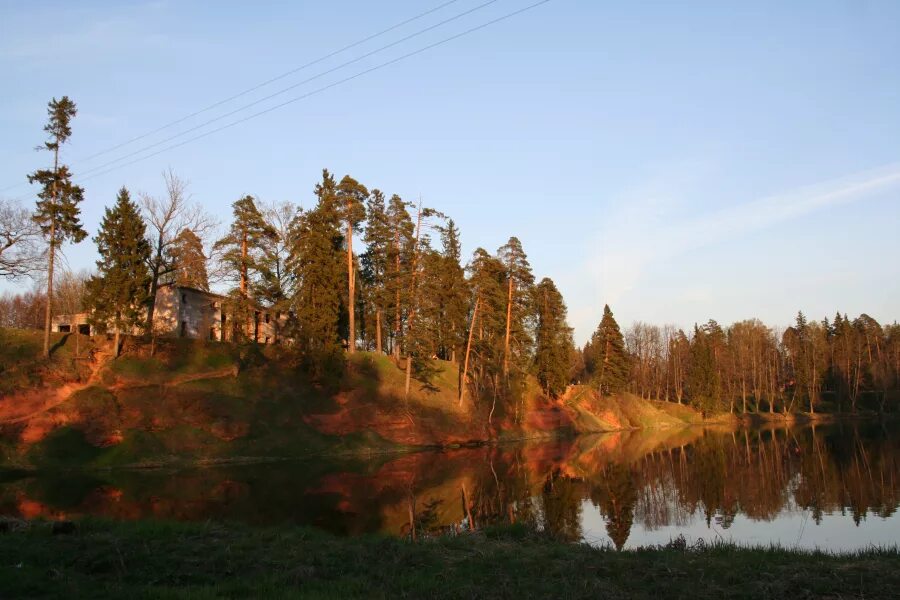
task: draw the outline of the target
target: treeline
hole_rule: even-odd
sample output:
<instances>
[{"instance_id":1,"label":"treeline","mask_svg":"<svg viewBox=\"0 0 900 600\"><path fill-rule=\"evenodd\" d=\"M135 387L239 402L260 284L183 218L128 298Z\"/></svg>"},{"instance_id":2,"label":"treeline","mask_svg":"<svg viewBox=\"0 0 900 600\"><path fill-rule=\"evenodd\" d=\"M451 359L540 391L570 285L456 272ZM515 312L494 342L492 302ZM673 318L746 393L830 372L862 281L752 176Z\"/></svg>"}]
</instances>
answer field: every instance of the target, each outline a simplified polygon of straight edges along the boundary
<instances>
[{"instance_id":1,"label":"treeline","mask_svg":"<svg viewBox=\"0 0 900 600\"><path fill-rule=\"evenodd\" d=\"M707 413L856 411L862 399L883 410L900 389L900 330L896 324L883 327L865 314L853 319L839 313L833 321L809 322L801 313L793 326L778 332L754 319L723 328L713 320L690 331L635 322L623 335L608 305L588 345L575 349L562 295L549 277L536 282L523 245L514 236L493 254L479 247L467 261L462 256L459 228L442 211L370 188L348 175L339 180L326 169L312 190L313 206L307 210L289 202L266 206L249 194L234 201L228 231L218 236L215 221L189 200L186 184L170 171L164 175L166 191L162 198L142 194L138 203L124 186L106 212L94 240L99 255L96 272L88 277L54 276L56 254L63 242L78 243L88 236L79 219L84 193L58 158L60 147L69 138L76 105L67 97L49 102L46 149L53 154L52 168L35 171L28 179L40 186L34 213L4 204L0 209L0 276L12 278L35 272L40 261L47 291L0 298L0 322L8 325L44 327L47 354L51 313L89 311L95 328L117 334L138 330L153 339L156 291L170 282L209 291L212 286L226 287L234 339L246 338L254 312L263 305L275 314L276 340L296 351L315 377L342 372L345 353L366 350L391 355L406 371L406 395L414 375L428 385L435 357L459 364L459 403L488 401L489 413L518 421L523 416L523 392L529 376L534 376L545 394L557 397L571 383L587 383L606 395L630 391L644 398L690 404Z\"/></svg>"},{"instance_id":2,"label":"treeline","mask_svg":"<svg viewBox=\"0 0 900 600\"><path fill-rule=\"evenodd\" d=\"M713 319L687 333L673 326L660 326L636 322L622 334L609 312L592 340L583 348L581 377L617 391L628 391L647 399L691 404L706 414L728 412L733 413L856 412L863 400L867 408L881 411L900 400L900 325L895 323L883 326L865 313L853 319L838 312L832 320L810 321L800 312L793 325L778 331L755 319L741 321L724 328Z\"/></svg>"},{"instance_id":3,"label":"treeline","mask_svg":"<svg viewBox=\"0 0 900 600\"><path fill-rule=\"evenodd\" d=\"M254 196L243 196L232 203L232 220L224 236L216 237L212 219L189 201L185 183L171 172L165 174L166 194L161 199L143 195L138 203L124 186L106 212L94 240L99 256L96 271L84 283L79 301L61 306L54 285L54 261L63 242L77 243L88 236L79 219L84 190L73 183L68 168L59 162L59 149L71 134L70 122L76 113L75 103L66 97L49 103L46 148L53 154L52 168L36 171L28 180L40 185L31 240L42 239L44 246L46 293L4 298L5 322L35 325L42 319L47 337L52 312L89 310L96 329L115 333L117 352L119 334L138 330L153 338L156 290L169 282L209 290L211 280L229 287L227 307L239 341L258 306L266 306L275 314L279 340L294 349L316 375L340 369L344 354L366 349L389 354L405 367L407 396L413 374L428 383L433 358L456 361L460 366L460 405L470 393L472 401L490 400L490 414L520 417L522 392L528 375L533 374L547 393L558 394L571 382L574 347L562 296L550 278L536 283L521 243L513 237L493 254L479 247L464 266L458 226L442 212L363 185L349 175L338 180L326 169L313 190L314 206L305 210L291 203L263 207ZM43 301L45 314L38 316L34 305ZM353 246L357 240L365 242L361 250Z\"/></svg>"}]
</instances>

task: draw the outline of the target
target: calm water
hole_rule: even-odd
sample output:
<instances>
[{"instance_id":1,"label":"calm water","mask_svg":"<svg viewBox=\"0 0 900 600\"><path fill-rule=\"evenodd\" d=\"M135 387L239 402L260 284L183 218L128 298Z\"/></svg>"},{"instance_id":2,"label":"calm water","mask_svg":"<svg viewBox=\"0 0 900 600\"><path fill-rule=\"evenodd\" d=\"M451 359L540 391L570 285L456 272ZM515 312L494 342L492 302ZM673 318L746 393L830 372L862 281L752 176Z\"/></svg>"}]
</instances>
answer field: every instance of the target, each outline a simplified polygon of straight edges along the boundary
<instances>
[{"instance_id":1,"label":"calm water","mask_svg":"<svg viewBox=\"0 0 900 600\"><path fill-rule=\"evenodd\" d=\"M900 543L900 429L897 424L853 423L825 427L723 431L697 429L600 435L547 443L415 454L333 465L321 460L235 467L168 471L119 472L28 477L0 482L0 513L22 517L69 518L91 514L123 519L161 518L185 520L218 519L270 525L293 523L316 526L343 535L377 532L418 537L516 521L547 529L567 539L628 548L666 542L682 534L688 541L724 539L740 542L843 550Z\"/></svg>"}]
</instances>

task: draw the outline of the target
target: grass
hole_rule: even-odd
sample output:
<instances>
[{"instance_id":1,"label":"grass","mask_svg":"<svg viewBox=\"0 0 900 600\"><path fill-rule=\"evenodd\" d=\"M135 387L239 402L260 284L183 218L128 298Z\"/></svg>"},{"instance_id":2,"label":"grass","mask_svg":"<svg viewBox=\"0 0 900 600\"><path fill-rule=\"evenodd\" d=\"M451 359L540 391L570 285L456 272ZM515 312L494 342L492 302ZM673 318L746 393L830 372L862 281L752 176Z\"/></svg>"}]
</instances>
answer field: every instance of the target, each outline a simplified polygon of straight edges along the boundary
<instances>
[{"instance_id":1,"label":"grass","mask_svg":"<svg viewBox=\"0 0 900 600\"><path fill-rule=\"evenodd\" d=\"M67 334L55 333L51 334L51 358L44 361L41 355L43 346L43 331L6 328L0 328L0 398L14 393L75 380L86 375L87 371L86 360L76 359L76 349L75 334ZM85 357L94 346L94 340L87 336L80 335L78 341L78 349L80 357Z\"/></svg>"},{"instance_id":2,"label":"grass","mask_svg":"<svg viewBox=\"0 0 900 600\"><path fill-rule=\"evenodd\" d=\"M655 548L624 552L560 542L518 526L490 529L481 533L413 542L383 537L340 538L309 529L289 526L263 529L213 523L87 521L79 522L74 533L54 535L49 523L12 524L12 532L0 534L0 586L4 597L131 598L212 598L216 597L403 598L632 598L687 597L697 600L709 598L893 598L900 587L900 556L897 550L876 550L840 555L773 548L755 549L726 545Z\"/></svg>"}]
</instances>

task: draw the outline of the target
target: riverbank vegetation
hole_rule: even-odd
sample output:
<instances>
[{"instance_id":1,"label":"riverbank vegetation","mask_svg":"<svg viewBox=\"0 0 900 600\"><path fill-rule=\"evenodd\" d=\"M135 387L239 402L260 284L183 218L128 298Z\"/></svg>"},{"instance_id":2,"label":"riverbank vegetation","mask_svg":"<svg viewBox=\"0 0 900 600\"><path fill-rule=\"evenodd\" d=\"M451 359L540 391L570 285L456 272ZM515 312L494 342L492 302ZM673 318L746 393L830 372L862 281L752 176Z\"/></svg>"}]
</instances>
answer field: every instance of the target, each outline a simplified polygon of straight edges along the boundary
<instances>
[{"instance_id":1,"label":"riverbank vegetation","mask_svg":"<svg viewBox=\"0 0 900 600\"><path fill-rule=\"evenodd\" d=\"M900 584L897 549L838 554L771 548L745 548L724 544L691 546L678 539L666 546L624 552L562 542L520 526L488 529L482 533L413 541L382 537L337 538L314 530L292 527L253 529L237 525L91 521L68 525L3 521L4 533L0 534L0 585L8 597L200 597L243 596L341 598L355 597L510 598L683 597L702 598L734 598L839 597L893 598Z\"/></svg>"},{"instance_id":2,"label":"riverbank vegetation","mask_svg":"<svg viewBox=\"0 0 900 600\"><path fill-rule=\"evenodd\" d=\"M0 364L13 377L5 377L0 399L19 421L32 414L54 426L32 425L33 436L82 422L81 412L117 415L123 427L108 427L94 442L113 446L128 438L128 415L141 414L143 431L157 432L173 407L200 406L208 422L183 437L244 439L260 430L242 417L263 406L247 398L250 389L278 408L277 427L310 427L319 434L341 436L369 429L396 444L440 444L569 431L593 431L695 422L694 410L706 417L728 414L806 415L895 411L900 404L900 325L883 326L867 315L810 321L801 313L792 326L780 332L753 319L723 327L713 320L689 330L636 323L622 331L609 306L604 306L597 331L582 349L575 347L563 297L551 278L535 276L522 242L514 236L494 252L478 247L467 261L462 254L461 232L451 217L436 209L323 170L308 209L292 203L266 205L250 194L235 200L228 230L219 236L211 218L189 200L187 184L169 171L163 196L140 194L138 203L124 186L111 203L93 240L99 256L96 272L78 276L54 274L54 255L64 241L76 243L86 236L78 217L84 190L70 184L68 169L54 158L53 169L36 172L32 179L41 185L34 223L41 226L1 250L5 261L15 258L19 268L1 272L5 278L30 274L41 235L47 250L46 292L5 295L0 302L0 326L45 328L41 354L22 352ZM221 350L210 349L214 343L161 341L155 325L156 291L168 283L221 292ZM53 352L71 345L64 336L52 347L48 331L52 313L87 311L98 349L80 356L81 335L74 335L76 359L91 363L76 369L63 368ZM65 98L49 103L48 148L55 158L76 113L74 102ZM67 396L77 401L65 413L59 396L30 411L22 398L46 392L67 378L82 386ZM261 306L274 318L273 350L257 344ZM136 395L162 400L137 411ZM214 366L191 373L207 357L221 355ZM3 210L0 217L22 222L22 211Z\"/></svg>"}]
</instances>

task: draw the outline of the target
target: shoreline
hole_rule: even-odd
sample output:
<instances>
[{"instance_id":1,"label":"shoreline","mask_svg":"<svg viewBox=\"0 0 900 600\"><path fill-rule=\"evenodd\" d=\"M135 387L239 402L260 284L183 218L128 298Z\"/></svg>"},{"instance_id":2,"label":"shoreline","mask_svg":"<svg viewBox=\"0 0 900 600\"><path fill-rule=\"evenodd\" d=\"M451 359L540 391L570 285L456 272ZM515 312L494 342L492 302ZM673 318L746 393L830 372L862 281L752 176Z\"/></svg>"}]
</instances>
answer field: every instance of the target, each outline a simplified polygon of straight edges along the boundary
<instances>
[{"instance_id":1,"label":"shoreline","mask_svg":"<svg viewBox=\"0 0 900 600\"><path fill-rule=\"evenodd\" d=\"M580 432L563 429L529 435L437 444L332 451L328 450L293 456L242 456L188 460L181 458L107 466L83 465L60 467L35 467L24 465L0 465L0 475L34 476L42 473L81 472L149 471L170 469L179 470L296 462L327 458L338 461L359 459L368 460L379 458L402 457L411 454L497 447L511 445L569 440L585 437L662 430L669 431L728 426L736 431L746 428L759 428L767 425L800 426L831 425L845 421L852 422L880 420L889 420L896 415L865 414L825 415L809 418L808 414L784 415L775 414L775 418L761 419L744 415L713 417L700 422L687 422L681 425L666 424L659 426L622 428L602 431Z\"/></svg>"}]
</instances>

